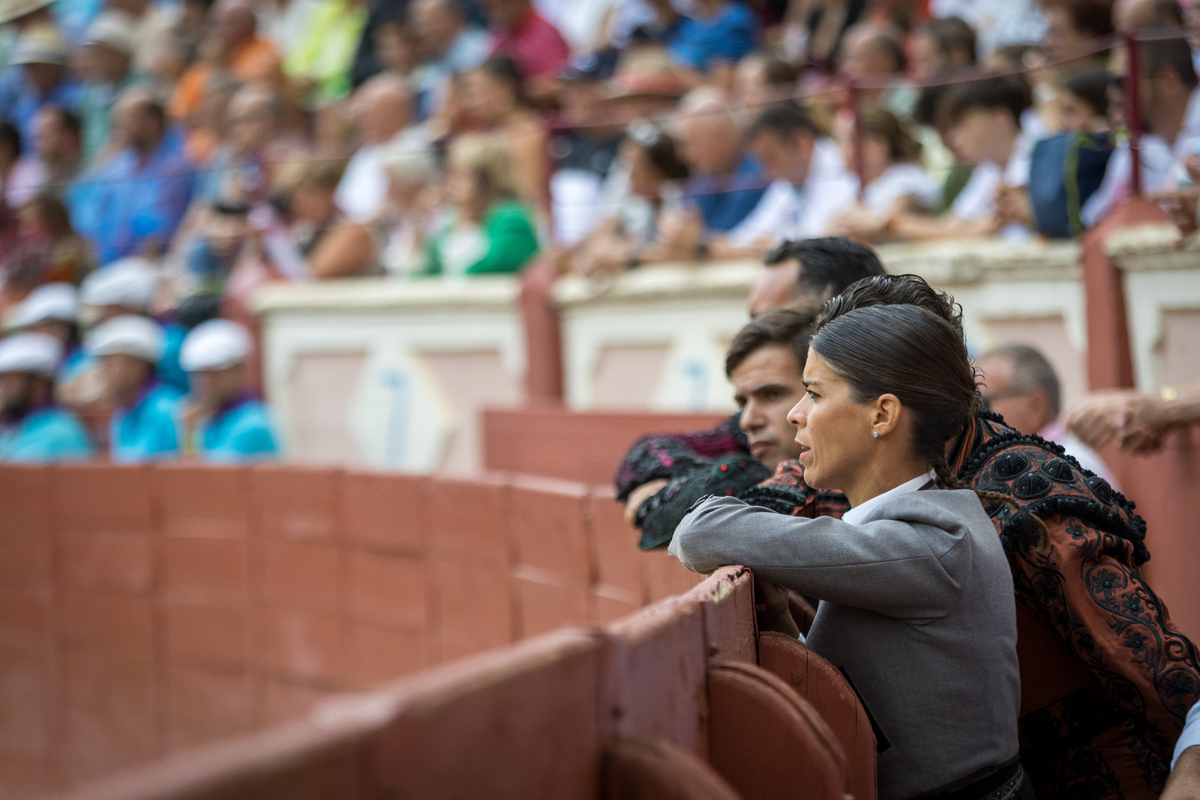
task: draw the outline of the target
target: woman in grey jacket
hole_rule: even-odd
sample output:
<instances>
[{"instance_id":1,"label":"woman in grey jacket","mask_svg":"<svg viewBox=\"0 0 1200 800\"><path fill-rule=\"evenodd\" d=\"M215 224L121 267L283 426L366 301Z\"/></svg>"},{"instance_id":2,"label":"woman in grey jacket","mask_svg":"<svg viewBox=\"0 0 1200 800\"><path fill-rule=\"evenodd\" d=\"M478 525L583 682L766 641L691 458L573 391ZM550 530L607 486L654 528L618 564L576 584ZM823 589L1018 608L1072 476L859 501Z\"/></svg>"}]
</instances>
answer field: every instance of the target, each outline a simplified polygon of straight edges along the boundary
<instances>
[{"instance_id":1,"label":"woman in grey jacket","mask_svg":"<svg viewBox=\"0 0 1200 800\"><path fill-rule=\"evenodd\" d=\"M746 565L761 578L822 600L806 642L829 661L847 671L887 741L877 760L880 800L960 800L1033 798L1017 760L1019 693L1013 584L999 538L976 493L953 486L943 453L979 404L974 372L960 336L947 322L914 306L878 306L855 310L817 328L803 373L808 395L790 412L808 486L842 489L853 506L843 519L786 517L727 497L704 499L684 518L669 550L693 571L707 572L721 565Z\"/></svg>"}]
</instances>

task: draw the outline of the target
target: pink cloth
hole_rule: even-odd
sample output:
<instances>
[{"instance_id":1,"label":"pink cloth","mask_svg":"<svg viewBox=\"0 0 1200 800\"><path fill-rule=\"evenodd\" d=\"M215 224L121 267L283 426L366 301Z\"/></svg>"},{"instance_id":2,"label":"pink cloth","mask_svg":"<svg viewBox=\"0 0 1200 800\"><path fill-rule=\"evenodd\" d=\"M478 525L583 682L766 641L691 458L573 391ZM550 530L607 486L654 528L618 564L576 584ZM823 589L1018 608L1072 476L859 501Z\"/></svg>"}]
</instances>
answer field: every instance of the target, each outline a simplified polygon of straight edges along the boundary
<instances>
[{"instance_id":1,"label":"pink cloth","mask_svg":"<svg viewBox=\"0 0 1200 800\"><path fill-rule=\"evenodd\" d=\"M571 53L569 45L554 25L539 14L531 7L524 18L511 30L496 34L492 55L509 55L515 62L523 77L529 79L557 73L567 64Z\"/></svg>"}]
</instances>

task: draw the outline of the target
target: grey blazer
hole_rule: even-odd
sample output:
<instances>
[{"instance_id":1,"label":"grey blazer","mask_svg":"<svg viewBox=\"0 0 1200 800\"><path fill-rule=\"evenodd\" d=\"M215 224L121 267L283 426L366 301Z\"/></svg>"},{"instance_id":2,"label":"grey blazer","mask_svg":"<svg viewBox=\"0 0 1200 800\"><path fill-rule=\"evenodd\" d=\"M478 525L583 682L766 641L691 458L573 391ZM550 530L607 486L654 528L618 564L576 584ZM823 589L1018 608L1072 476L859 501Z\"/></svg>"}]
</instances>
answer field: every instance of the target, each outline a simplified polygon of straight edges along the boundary
<instances>
[{"instance_id":1,"label":"grey blazer","mask_svg":"<svg viewBox=\"0 0 1200 800\"><path fill-rule=\"evenodd\" d=\"M693 571L708 572L722 565L745 565L767 580L822 600L806 643L832 663L846 669L891 745L878 758L879 800L898 800L950 784L984 768L1004 763L1018 754L1017 726L1020 701L1013 580L999 539L977 496L971 490L928 490L904 494L881 503L858 526L829 517L792 518L727 497L709 499L695 506L678 527L669 550Z\"/></svg>"}]
</instances>

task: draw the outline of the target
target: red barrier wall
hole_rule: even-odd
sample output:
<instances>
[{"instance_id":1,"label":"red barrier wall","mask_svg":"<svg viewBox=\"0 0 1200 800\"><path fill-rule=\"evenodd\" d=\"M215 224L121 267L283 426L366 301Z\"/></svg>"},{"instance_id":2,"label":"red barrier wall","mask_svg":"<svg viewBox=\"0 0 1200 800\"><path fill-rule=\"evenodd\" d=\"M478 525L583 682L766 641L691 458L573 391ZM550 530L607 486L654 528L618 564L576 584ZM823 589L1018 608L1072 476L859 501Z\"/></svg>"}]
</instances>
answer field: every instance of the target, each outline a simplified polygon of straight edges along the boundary
<instances>
[{"instance_id":1,"label":"red barrier wall","mask_svg":"<svg viewBox=\"0 0 1200 800\"><path fill-rule=\"evenodd\" d=\"M646 434L704 430L728 419L728 415L710 414L665 414L634 412L573 412L560 408L528 408L516 410L484 410L483 415L484 469L546 476L600 485L612 485L618 464L633 443Z\"/></svg>"},{"instance_id":2,"label":"red barrier wall","mask_svg":"<svg viewBox=\"0 0 1200 800\"><path fill-rule=\"evenodd\" d=\"M610 490L531 478L467 482L289 467L225 468L84 466L0 467L0 738L0 797L20 797L86 780L188 746L295 718L334 692L362 688L568 624L602 623L625 615L651 601L686 591L700 580L664 553L639 553Z\"/></svg>"}]
</instances>

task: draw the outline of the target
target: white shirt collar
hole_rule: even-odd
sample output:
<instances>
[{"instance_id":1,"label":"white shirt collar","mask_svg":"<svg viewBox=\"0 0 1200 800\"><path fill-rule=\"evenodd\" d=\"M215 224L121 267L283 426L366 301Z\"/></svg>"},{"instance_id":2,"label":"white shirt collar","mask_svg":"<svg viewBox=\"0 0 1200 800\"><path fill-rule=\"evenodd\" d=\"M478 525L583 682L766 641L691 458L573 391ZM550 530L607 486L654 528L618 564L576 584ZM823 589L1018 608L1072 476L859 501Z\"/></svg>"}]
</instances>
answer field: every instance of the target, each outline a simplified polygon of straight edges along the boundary
<instances>
[{"instance_id":1,"label":"white shirt collar","mask_svg":"<svg viewBox=\"0 0 1200 800\"><path fill-rule=\"evenodd\" d=\"M936 471L931 468L928 472L905 482L850 509L843 516L843 521L852 524L861 524L870 511L886 501L902 495L920 490L926 483L936 478Z\"/></svg>"}]
</instances>

